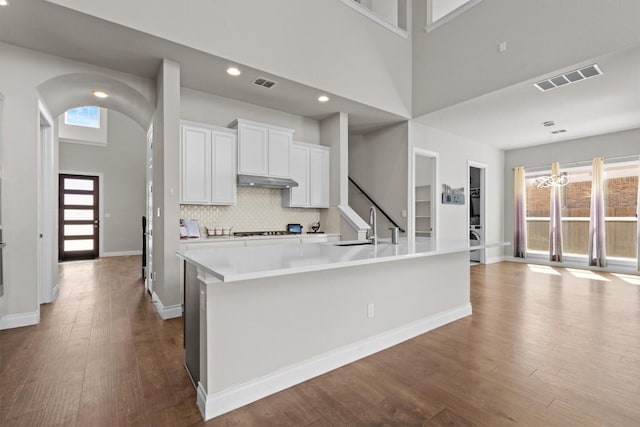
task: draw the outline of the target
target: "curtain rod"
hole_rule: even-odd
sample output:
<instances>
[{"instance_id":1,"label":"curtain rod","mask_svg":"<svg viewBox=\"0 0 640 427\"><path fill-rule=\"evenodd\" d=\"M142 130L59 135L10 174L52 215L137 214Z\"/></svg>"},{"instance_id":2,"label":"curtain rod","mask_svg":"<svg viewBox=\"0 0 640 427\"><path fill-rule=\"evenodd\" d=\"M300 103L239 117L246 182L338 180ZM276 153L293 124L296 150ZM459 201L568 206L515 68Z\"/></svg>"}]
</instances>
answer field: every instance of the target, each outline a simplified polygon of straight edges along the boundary
<instances>
[{"instance_id":1,"label":"curtain rod","mask_svg":"<svg viewBox=\"0 0 640 427\"><path fill-rule=\"evenodd\" d=\"M613 162L629 160L629 161L636 160L640 160L640 153L635 155L620 156L616 157L604 158L605 163L609 162ZM566 162L560 163L560 167L569 165L574 166L587 166L592 164L592 160L582 160L584 161ZM534 171L538 169L543 170L547 169L551 169L551 163L545 165L529 166L524 166L525 170L530 171ZM514 167L512 170L516 168Z\"/></svg>"}]
</instances>

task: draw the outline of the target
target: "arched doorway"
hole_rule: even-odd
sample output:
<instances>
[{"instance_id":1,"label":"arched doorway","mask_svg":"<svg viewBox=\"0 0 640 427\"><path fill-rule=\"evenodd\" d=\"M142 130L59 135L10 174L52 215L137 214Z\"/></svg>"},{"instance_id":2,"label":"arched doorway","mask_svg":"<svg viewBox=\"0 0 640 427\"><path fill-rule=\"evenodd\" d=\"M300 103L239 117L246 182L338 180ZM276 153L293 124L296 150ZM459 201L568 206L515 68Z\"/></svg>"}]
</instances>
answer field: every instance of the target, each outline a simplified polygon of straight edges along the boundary
<instances>
[{"instance_id":1,"label":"arched doorway","mask_svg":"<svg viewBox=\"0 0 640 427\"><path fill-rule=\"evenodd\" d=\"M58 172L57 163L59 148L57 136L51 137L59 129L54 120L70 109L86 106L95 106L116 112L130 119L141 128L145 136L151 125L155 108L153 102L136 89L127 84L113 78L97 74L73 73L58 76L44 82L37 87L41 101L40 128L39 147L40 159L39 164L38 215L40 219L39 223L38 284L41 303L55 301L58 272L58 237L56 231L58 203ZM97 97L97 90L104 92L103 97ZM130 219L139 223L139 218ZM47 128L52 132L45 132ZM146 145L142 150L146 152Z\"/></svg>"}]
</instances>

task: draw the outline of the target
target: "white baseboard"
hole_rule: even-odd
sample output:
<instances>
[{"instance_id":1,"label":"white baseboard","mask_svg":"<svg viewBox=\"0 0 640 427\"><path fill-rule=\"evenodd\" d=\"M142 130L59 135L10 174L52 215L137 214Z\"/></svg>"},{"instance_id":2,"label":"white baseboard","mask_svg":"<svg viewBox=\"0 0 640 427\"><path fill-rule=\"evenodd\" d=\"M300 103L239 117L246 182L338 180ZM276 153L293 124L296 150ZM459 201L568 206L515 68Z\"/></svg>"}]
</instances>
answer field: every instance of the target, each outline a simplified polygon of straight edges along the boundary
<instances>
[{"instance_id":1,"label":"white baseboard","mask_svg":"<svg viewBox=\"0 0 640 427\"><path fill-rule=\"evenodd\" d=\"M0 330L29 326L38 324L40 320L40 312L38 309L37 311L28 313L12 314L13 315L0 316Z\"/></svg>"},{"instance_id":2,"label":"white baseboard","mask_svg":"<svg viewBox=\"0 0 640 427\"><path fill-rule=\"evenodd\" d=\"M496 256L494 257L486 257L485 263L488 264L498 263L504 261L506 257L502 256Z\"/></svg>"},{"instance_id":3,"label":"white baseboard","mask_svg":"<svg viewBox=\"0 0 640 427\"><path fill-rule=\"evenodd\" d=\"M471 315L472 311L471 303L467 304L421 319L398 328L339 348L287 367L251 381L209 395L202 383L198 383L197 396L197 404L204 419L208 420L275 393L375 353L403 342L461 318Z\"/></svg>"},{"instance_id":4,"label":"white baseboard","mask_svg":"<svg viewBox=\"0 0 640 427\"><path fill-rule=\"evenodd\" d=\"M548 266L562 268L572 268L584 270L596 271L613 273L637 275L639 274L639 270L633 265L622 265L611 263L606 267L599 267L586 265L586 261L566 260L562 262L554 262L550 261L546 258L540 257L535 257L519 258L511 256L505 256L504 260L510 262Z\"/></svg>"},{"instance_id":5,"label":"white baseboard","mask_svg":"<svg viewBox=\"0 0 640 427\"><path fill-rule=\"evenodd\" d=\"M100 256L104 257L110 257L127 256L142 255L142 250L134 250L132 251L123 251L105 252Z\"/></svg>"},{"instance_id":6,"label":"white baseboard","mask_svg":"<svg viewBox=\"0 0 640 427\"><path fill-rule=\"evenodd\" d=\"M182 306L181 304L169 306L164 306L158 295L153 290L152 295L152 301L160 317L164 320L175 318L182 317Z\"/></svg>"},{"instance_id":7,"label":"white baseboard","mask_svg":"<svg viewBox=\"0 0 640 427\"><path fill-rule=\"evenodd\" d=\"M56 301L59 295L60 288L59 283L56 283L53 288L51 294L51 302L52 302Z\"/></svg>"}]
</instances>

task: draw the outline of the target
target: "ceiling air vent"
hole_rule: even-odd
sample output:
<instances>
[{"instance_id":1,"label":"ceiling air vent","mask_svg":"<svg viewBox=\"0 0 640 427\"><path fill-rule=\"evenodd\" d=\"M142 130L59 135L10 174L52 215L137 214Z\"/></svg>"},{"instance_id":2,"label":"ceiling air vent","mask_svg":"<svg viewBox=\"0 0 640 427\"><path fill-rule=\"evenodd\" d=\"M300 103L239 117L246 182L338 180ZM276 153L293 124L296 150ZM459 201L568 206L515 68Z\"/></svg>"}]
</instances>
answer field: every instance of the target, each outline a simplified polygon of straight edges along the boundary
<instances>
[{"instance_id":1,"label":"ceiling air vent","mask_svg":"<svg viewBox=\"0 0 640 427\"><path fill-rule=\"evenodd\" d=\"M541 81L534 84L539 90L544 91L550 90L565 85L594 77L602 74L601 70L597 64L593 64L582 68L570 71L564 74Z\"/></svg>"},{"instance_id":2,"label":"ceiling air vent","mask_svg":"<svg viewBox=\"0 0 640 427\"><path fill-rule=\"evenodd\" d=\"M276 83L277 82L273 81L261 77L257 77L252 83L252 84L267 88L269 89L273 87Z\"/></svg>"}]
</instances>

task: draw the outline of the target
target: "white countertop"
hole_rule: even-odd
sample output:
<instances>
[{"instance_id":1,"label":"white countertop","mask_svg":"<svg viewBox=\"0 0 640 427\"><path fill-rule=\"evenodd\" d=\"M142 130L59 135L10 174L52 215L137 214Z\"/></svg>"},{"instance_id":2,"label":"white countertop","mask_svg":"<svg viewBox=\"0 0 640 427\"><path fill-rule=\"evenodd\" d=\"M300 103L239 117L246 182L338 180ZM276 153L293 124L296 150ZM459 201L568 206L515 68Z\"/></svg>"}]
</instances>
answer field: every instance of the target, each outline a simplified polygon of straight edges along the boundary
<instances>
[{"instance_id":1,"label":"white countertop","mask_svg":"<svg viewBox=\"0 0 640 427\"><path fill-rule=\"evenodd\" d=\"M181 238L179 243L207 243L222 242L237 241L260 240L299 239L319 237L338 237L341 235L337 233L302 233L300 234L276 235L270 235L246 236L242 237L238 236L203 236L199 238Z\"/></svg>"},{"instance_id":2,"label":"white countertop","mask_svg":"<svg viewBox=\"0 0 640 427\"><path fill-rule=\"evenodd\" d=\"M382 239L378 245L344 246L334 246L341 242L325 243L311 243L296 245L279 244L275 242L267 245L226 248L222 251L213 247L198 247L177 251L178 256L211 274L224 282L228 282L331 269L360 265L463 252L471 250L493 247L508 246L509 242L496 242L472 241L464 240L419 238L413 239L401 238L398 245L392 245L388 239Z\"/></svg>"}]
</instances>

